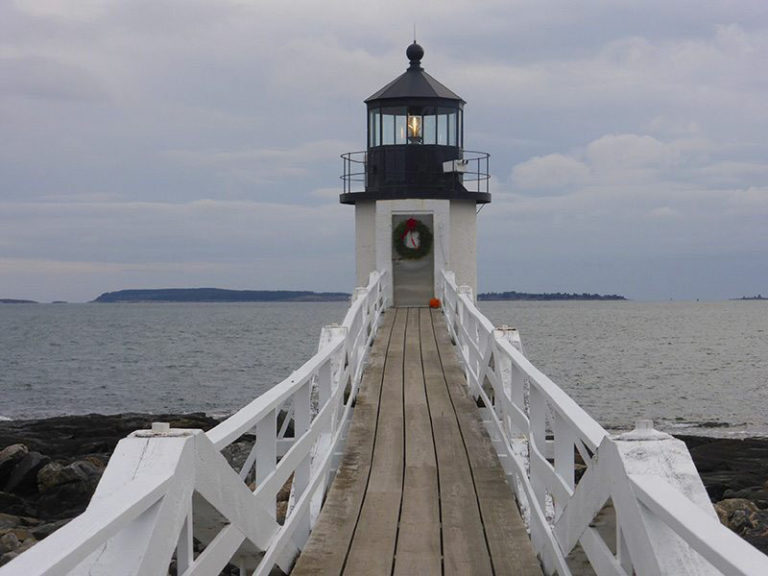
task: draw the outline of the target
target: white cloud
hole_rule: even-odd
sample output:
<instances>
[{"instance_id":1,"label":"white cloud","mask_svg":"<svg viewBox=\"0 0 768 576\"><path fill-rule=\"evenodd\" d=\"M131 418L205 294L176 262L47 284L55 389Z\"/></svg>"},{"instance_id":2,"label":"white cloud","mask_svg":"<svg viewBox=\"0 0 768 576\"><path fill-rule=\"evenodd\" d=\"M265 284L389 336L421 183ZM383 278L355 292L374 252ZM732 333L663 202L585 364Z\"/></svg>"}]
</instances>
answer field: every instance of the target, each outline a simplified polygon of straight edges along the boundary
<instances>
[{"instance_id":1,"label":"white cloud","mask_svg":"<svg viewBox=\"0 0 768 576\"><path fill-rule=\"evenodd\" d=\"M588 181L590 170L585 164L573 158L560 154L551 154L546 156L533 158L514 167L512 176L514 185L520 189L572 189Z\"/></svg>"}]
</instances>

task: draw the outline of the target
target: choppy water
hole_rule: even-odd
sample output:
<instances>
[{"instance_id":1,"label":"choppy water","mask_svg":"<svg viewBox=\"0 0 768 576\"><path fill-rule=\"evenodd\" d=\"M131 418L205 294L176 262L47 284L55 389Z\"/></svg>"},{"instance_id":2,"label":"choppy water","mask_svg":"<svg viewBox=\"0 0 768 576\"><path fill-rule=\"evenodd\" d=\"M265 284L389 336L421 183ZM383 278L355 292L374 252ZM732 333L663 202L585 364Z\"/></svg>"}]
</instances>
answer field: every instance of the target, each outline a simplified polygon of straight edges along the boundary
<instances>
[{"instance_id":1,"label":"choppy water","mask_svg":"<svg viewBox=\"0 0 768 576\"><path fill-rule=\"evenodd\" d=\"M201 411L227 415L284 378L314 353L322 325L341 321L346 310L345 303L257 303L249 304L116 304L0 305L0 417L18 418L94 412L111 413L128 411L159 412ZM520 329L526 351L533 362L578 401L595 419L608 428L624 428L639 418L654 418L659 428L725 434L768 434L768 307L764 302L666 303L608 302L527 303L485 302L480 307L496 325L509 324Z\"/></svg>"},{"instance_id":2,"label":"choppy water","mask_svg":"<svg viewBox=\"0 0 768 576\"><path fill-rule=\"evenodd\" d=\"M341 321L348 305L344 303L289 303L197 304L116 304L0 305L0 416L16 418L85 413L204 411L211 414L225 414L237 409L289 375L315 352L322 325Z\"/></svg>"}]
</instances>

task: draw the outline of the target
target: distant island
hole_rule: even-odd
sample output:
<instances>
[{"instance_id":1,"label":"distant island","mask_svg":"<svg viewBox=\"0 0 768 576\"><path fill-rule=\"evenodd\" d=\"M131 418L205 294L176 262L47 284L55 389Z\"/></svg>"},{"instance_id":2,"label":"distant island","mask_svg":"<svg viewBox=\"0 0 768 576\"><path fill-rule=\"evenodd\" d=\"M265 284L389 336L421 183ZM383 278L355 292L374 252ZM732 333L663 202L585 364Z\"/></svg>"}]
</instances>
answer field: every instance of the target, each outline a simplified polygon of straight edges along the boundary
<instances>
[{"instance_id":1,"label":"distant island","mask_svg":"<svg viewBox=\"0 0 768 576\"><path fill-rule=\"evenodd\" d=\"M512 291L506 292L491 292L478 294L477 299L480 301L510 301L514 300L525 301L623 301L627 299L624 296L618 295L606 295L583 293L579 294L575 293L531 293Z\"/></svg>"},{"instance_id":2,"label":"distant island","mask_svg":"<svg viewBox=\"0 0 768 576\"><path fill-rule=\"evenodd\" d=\"M731 300L768 300L768 298L764 298L761 294L756 295L758 296L743 296L740 298L735 298Z\"/></svg>"},{"instance_id":3,"label":"distant island","mask_svg":"<svg viewBox=\"0 0 768 576\"><path fill-rule=\"evenodd\" d=\"M268 290L232 290L212 288L173 288L171 289L132 289L103 293L92 302L99 303L127 303L152 302L307 302L349 301L350 294L338 292L327 292Z\"/></svg>"},{"instance_id":4,"label":"distant island","mask_svg":"<svg viewBox=\"0 0 768 576\"><path fill-rule=\"evenodd\" d=\"M31 300L20 299L0 298L0 304L37 304L38 302Z\"/></svg>"}]
</instances>

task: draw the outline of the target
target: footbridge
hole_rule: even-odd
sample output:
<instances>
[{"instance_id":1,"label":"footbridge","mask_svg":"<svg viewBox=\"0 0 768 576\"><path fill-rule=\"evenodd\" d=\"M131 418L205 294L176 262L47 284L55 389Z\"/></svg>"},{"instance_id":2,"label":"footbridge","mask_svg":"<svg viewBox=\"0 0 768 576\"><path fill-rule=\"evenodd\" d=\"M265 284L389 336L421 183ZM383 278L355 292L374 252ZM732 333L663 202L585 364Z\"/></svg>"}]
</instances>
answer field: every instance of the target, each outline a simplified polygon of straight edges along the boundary
<instances>
[{"instance_id":1,"label":"footbridge","mask_svg":"<svg viewBox=\"0 0 768 576\"><path fill-rule=\"evenodd\" d=\"M372 272L368 285L357 289L342 324L323 328L317 353L290 376L209 431L171 429L159 422L150 430L136 431L118 444L86 512L0 569L0 576L51 574L165 575L266 574L441 574L754 575L768 575L768 558L720 524L684 444L640 421L634 431L612 436L524 356L516 330L496 328L477 310L471 289L457 285L451 272L441 272L442 310L388 307L387 272ZM222 452L238 441L251 446L242 464L233 468ZM279 492L289 491L287 507L278 512L277 498Z\"/></svg>"}]
</instances>

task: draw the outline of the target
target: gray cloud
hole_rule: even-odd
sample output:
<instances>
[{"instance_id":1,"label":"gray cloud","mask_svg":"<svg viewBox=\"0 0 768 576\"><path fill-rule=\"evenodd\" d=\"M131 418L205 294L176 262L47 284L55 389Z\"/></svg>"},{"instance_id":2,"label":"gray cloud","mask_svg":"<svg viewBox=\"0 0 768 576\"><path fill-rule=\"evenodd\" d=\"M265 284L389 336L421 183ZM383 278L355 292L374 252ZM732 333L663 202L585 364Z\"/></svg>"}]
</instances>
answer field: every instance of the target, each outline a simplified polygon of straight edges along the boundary
<instances>
[{"instance_id":1,"label":"gray cloud","mask_svg":"<svg viewBox=\"0 0 768 576\"><path fill-rule=\"evenodd\" d=\"M365 115L362 100L405 69L404 50L416 21L426 69L465 98L467 148L491 151L494 201L479 214L480 289L616 291L638 298L720 298L768 291L766 218L768 214L768 75L768 17L763 0L732 2L572 2L442 1L371 3L194 0L190 2L42 0L0 5L0 297L88 300L105 290L131 286L212 285L247 288L288 287L350 290L353 276L353 210L337 204L339 153L365 147Z\"/></svg>"}]
</instances>

